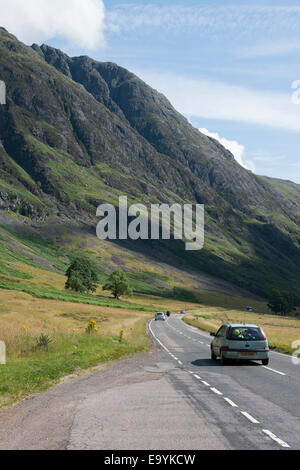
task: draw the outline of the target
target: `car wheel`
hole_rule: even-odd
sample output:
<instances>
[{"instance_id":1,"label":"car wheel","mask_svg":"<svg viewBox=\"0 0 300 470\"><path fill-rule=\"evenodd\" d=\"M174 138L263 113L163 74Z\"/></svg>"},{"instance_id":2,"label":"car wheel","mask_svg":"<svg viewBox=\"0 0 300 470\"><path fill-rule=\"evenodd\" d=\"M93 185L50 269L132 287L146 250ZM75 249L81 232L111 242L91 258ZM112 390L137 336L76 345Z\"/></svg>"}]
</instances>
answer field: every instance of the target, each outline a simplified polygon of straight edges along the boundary
<instances>
[{"instance_id":1,"label":"car wheel","mask_svg":"<svg viewBox=\"0 0 300 470\"><path fill-rule=\"evenodd\" d=\"M223 353L221 353L220 360L221 365L227 365L228 363L228 359L224 357Z\"/></svg>"},{"instance_id":2,"label":"car wheel","mask_svg":"<svg viewBox=\"0 0 300 470\"><path fill-rule=\"evenodd\" d=\"M215 361L217 358L217 357L214 353L212 348L211 351L211 359Z\"/></svg>"},{"instance_id":3,"label":"car wheel","mask_svg":"<svg viewBox=\"0 0 300 470\"><path fill-rule=\"evenodd\" d=\"M262 360L262 365L264 366L268 366L269 364L269 359L264 359L266 360Z\"/></svg>"}]
</instances>

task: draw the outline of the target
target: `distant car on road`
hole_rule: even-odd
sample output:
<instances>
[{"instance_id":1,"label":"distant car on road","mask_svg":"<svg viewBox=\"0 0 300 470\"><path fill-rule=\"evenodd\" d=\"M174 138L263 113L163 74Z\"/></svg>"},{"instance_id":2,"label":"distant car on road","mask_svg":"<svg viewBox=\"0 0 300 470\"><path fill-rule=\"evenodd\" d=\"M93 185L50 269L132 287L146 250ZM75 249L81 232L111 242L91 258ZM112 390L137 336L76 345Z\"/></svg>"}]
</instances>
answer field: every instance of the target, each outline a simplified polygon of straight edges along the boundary
<instances>
[{"instance_id":1,"label":"distant car on road","mask_svg":"<svg viewBox=\"0 0 300 470\"><path fill-rule=\"evenodd\" d=\"M269 345L265 334L259 326L247 324L224 324L216 334L211 334L214 338L211 345L211 356L212 360L216 360L219 356L222 364L226 364L230 360L256 360L261 361L264 366L269 365Z\"/></svg>"},{"instance_id":2,"label":"distant car on road","mask_svg":"<svg viewBox=\"0 0 300 470\"><path fill-rule=\"evenodd\" d=\"M164 313L160 312L158 312L155 317L155 321L166 321L166 317Z\"/></svg>"},{"instance_id":3,"label":"distant car on road","mask_svg":"<svg viewBox=\"0 0 300 470\"><path fill-rule=\"evenodd\" d=\"M185 311L183 310L181 310L180 313L181 315L185 315Z\"/></svg>"}]
</instances>

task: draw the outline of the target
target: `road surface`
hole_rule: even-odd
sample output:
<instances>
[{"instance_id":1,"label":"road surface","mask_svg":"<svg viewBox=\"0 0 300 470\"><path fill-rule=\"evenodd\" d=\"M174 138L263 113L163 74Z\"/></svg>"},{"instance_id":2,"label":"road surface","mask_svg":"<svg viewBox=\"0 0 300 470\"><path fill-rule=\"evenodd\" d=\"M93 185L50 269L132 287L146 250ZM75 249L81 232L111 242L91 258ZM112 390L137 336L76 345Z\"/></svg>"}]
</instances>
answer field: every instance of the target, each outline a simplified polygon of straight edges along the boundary
<instances>
[{"instance_id":1,"label":"road surface","mask_svg":"<svg viewBox=\"0 0 300 470\"><path fill-rule=\"evenodd\" d=\"M166 322L151 322L149 328L155 345L152 351L89 373L79 379L67 381L47 391L0 412L0 449L17 449L124 450L258 450L287 450L300 448L300 366L293 365L290 357L272 353L269 368L254 363L224 366L210 360L210 337L205 333L186 325L179 316L173 316Z\"/></svg>"},{"instance_id":2,"label":"road surface","mask_svg":"<svg viewBox=\"0 0 300 470\"><path fill-rule=\"evenodd\" d=\"M270 363L268 367L264 367L258 362L251 362L222 366L219 361L211 361L210 356L210 346L212 339L208 333L201 331L186 324L182 320L182 316L172 316L165 325L154 321L150 326L153 335L172 360L176 361L198 383L199 391L196 398L200 408L203 404L203 391L215 395L215 403L218 418L224 419L226 413L219 410L221 406L229 408L231 414L235 416L237 430L240 421L240 438L245 439L258 438L258 448L268 449L269 439L274 441L279 447L284 448L300 449L300 365L293 364L292 357L274 352L270 352ZM239 447L238 440L234 446Z\"/></svg>"}]
</instances>

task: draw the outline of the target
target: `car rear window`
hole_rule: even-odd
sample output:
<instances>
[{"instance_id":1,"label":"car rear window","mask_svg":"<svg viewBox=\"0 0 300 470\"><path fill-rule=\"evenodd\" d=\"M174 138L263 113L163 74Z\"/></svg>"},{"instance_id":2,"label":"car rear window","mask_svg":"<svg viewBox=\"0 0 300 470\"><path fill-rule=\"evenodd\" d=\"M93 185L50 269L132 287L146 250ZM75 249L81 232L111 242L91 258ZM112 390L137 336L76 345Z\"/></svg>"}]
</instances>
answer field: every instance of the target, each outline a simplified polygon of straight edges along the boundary
<instances>
[{"instance_id":1,"label":"car rear window","mask_svg":"<svg viewBox=\"0 0 300 470\"><path fill-rule=\"evenodd\" d=\"M250 327L237 327L235 328L231 328L229 332L228 339L232 340L241 341L261 341L265 339L263 333L260 328Z\"/></svg>"}]
</instances>

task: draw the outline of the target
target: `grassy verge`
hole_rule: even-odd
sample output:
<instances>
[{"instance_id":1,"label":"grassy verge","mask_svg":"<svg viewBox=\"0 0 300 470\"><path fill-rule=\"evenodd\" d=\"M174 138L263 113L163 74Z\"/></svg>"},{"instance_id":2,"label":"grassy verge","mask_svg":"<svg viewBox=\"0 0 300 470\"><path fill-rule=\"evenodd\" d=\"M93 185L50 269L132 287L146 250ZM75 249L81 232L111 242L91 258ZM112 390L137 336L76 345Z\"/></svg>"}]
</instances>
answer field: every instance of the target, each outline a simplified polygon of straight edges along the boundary
<instances>
[{"instance_id":1,"label":"grassy verge","mask_svg":"<svg viewBox=\"0 0 300 470\"><path fill-rule=\"evenodd\" d=\"M80 369L86 369L109 361L118 359L123 356L129 355L147 350L146 345L136 344L132 341L125 340L120 344L117 337L87 337L87 335L68 336L64 335L54 340L48 351L29 352L27 358L22 358L9 360L7 366L0 366L0 406L7 405L15 401L23 398L31 394L45 390L54 384L59 382L62 377L73 373Z\"/></svg>"},{"instance_id":2,"label":"grassy verge","mask_svg":"<svg viewBox=\"0 0 300 470\"><path fill-rule=\"evenodd\" d=\"M156 311L166 310L179 311L184 308L192 310L198 305L183 303L177 300L160 298L153 296L136 295L132 300L135 305L142 304L142 309L138 310L130 304L114 302L107 299L108 306L57 300L49 300L20 291L4 289L0 291L0 340L5 342L7 350L7 364L0 367L0 407L10 404L28 396L45 390L60 381L62 377L74 374L82 370L151 349L150 341L146 333L146 324ZM95 326L95 332L89 336L85 331L91 321ZM49 345L38 344L42 334L50 338ZM60 275L51 274L50 283L60 283ZM119 341L121 329L123 331L121 344ZM39 275L42 282L43 270Z\"/></svg>"},{"instance_id":3,"label":"grassy verge","mask_svg":"<svg viewBox=\"0 0 300 470\"><path fill-rule=\"evenodd\" d=\"M201 312L185 317L184 321L188 324L210 333L215 333L224 322L240 323L250 323L259 325L263 328L267 335L271 349L280 352L288 354L293 354L294 350L292 347L293 342L300 340L300 319L292 317L282 317L261 313L248 313L244 311L234 310L228 310L220 308L203 307Z\"/></svg>"},{"instance_id":4,"label":"grassy verge","mask_svg":"<svg viewBox=\"0 0 300 470\"><path fill-rule=\"evenodd\" d=\"M147 337L145 325L150 317L148 313L124 311L122 315L118 314L113 310L99 312L95 307L86 306L86 311L78 312L72 303L68 310L53 317L52 312L47 314L37 307L37 318L32 315L32 307L25 311L23 320L27 319L27 325L21 326L20 318L15 314L15 323L9 326L5 313L3 314L4 320L0 330L0 337L5 341L7 348L7 364L0 366L0 407L11 404L34 393L42 392L53 385L58 383L64 377L92 367L135 354L149 350L150 343ZM93 328L92 333L88 334L85 329L92 322ZM43 337L49 338L46 342L42 341ZM52 308L57 310L57 304Z\"/></svg>"}]
</instances>

